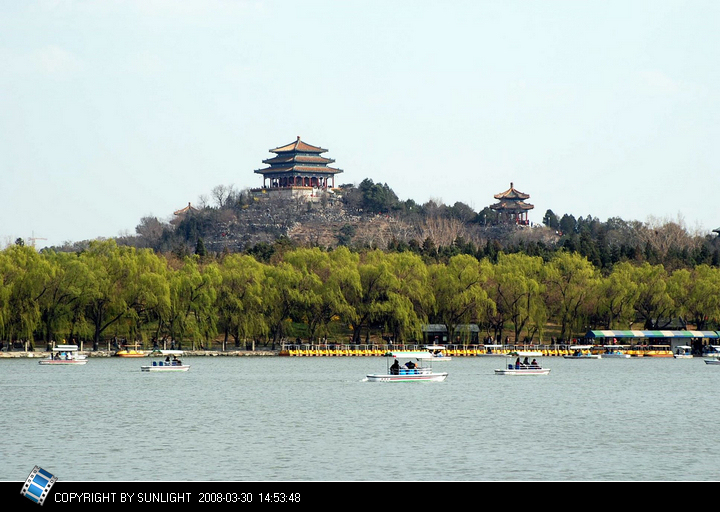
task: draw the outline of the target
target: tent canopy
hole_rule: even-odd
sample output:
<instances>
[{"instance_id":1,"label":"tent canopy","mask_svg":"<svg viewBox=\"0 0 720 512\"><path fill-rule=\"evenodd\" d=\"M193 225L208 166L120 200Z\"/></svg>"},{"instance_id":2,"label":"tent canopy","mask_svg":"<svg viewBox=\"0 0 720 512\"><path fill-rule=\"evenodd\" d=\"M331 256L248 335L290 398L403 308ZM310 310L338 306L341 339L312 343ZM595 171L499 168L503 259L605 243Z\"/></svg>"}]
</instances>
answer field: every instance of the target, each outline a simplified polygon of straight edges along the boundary
<instances>
[{"instance_id":1,"label":"tent canopy","mask_svg":"<svg viewBox=\"0 0 720 512\"><path fill-rule=\"evenodd\" d=\"M591 330L586 333L586 338L710 338L715 339L720 338L718 331L695 331L681 330L677 331L665 330L651 330L647 331L643 330Z\"/></svg>"}]
</instances>

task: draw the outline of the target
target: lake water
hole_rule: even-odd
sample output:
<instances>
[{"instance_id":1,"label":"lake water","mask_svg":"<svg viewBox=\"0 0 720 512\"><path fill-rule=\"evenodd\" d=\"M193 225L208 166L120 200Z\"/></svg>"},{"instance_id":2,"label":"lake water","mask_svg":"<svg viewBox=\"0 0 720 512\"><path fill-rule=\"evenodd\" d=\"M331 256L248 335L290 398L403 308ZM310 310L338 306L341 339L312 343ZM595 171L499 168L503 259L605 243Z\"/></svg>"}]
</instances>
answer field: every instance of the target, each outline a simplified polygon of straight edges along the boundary
<instances>
[{"instance_id":1,"label":"lake water","mask_svg":"<svg viewBox=\"0 0 720 512\"><path fill-rule=\"evenodd\" d=\"M720 384L720 366L705 365L701 358L685 360L647 358L586 360L544 359L544 365L552 369L548 376L495 376L493 370L506 362L502 357L470 357L434 364L450 372L442 383L373 383L364 381L365 374L386 370L383 357L306 358L270 357L186 357L190 372L161 374L140 372L144 359L91 358L86 366L41 367L35 359L0 359L2 410L0 417L0 480L22 481L36 464L67 480L90 481L509 481L660 481L679 480L708 481L720 479L720 453L713 449L720 413L715 394Z\"/></svg>"}]
</instances>

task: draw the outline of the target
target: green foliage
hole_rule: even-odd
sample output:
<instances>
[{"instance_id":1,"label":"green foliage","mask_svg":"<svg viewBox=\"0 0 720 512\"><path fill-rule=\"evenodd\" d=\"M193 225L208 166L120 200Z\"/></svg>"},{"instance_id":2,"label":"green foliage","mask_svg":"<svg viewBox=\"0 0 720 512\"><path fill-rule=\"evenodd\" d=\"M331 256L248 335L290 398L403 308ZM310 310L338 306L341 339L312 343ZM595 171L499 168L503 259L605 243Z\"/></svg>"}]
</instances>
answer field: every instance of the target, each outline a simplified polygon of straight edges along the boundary
<instances>
[{"instance_id":1,"label":"green foliage","mask_svg":"<svg viewBox=\"0 0 720 512\"><path fill-rule=\"evenodd\" d=\"M390 243L391 250L338 248L331 250L298 247L287 239L260 245L244 254L164 256L151 250L119 245L113 240L91 242L80 253L37 252L31 247L13 245L0 252L0 339L44 343L66 339L92 340L95 347L115 336L142 341L151 338L166 342L209 344L220 336L224 344L233 339L236 346L263 338L278 341L300 335L316 340L345 333L358 343L379 332L397 341L421 340L423 323L444 323L452 335L459 324L475 323L499 339L507 331L517 340L545 336L549 325L557 326L560 339L583 335L588 327L623 328L639 323L649 328L663 328L670 319L681 316L700 329L718 327L720 318L720 269L708 263L671 269L644 259L646 251L608 250L593 245L592 240L613 240L618 230L631 229L619 221L603 224L589 217L575 221L580 231L571 235L583 252L553 251L540 242L528 242L509 252L490 240L481 249L459 235L451 245L439 246L429 236L421 243ZM687 255L704 262L713 253L689 250ZM650 243L659 253L669 254L659 243Z\"/></svg>"}]
</instances>

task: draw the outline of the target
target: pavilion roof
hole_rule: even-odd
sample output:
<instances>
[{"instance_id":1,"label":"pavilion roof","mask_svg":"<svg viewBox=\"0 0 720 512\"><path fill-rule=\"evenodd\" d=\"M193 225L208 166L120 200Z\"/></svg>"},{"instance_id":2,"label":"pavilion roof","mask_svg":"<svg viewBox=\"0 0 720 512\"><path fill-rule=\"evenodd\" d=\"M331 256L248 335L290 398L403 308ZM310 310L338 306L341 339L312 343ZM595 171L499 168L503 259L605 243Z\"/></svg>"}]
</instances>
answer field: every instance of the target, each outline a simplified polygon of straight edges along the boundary
<instances>
[{"instance_id":1,"label":"pavilion roof","mask_svg":"<svg viewBox=\"0 0 720 512\"><path fill-rule=\"evenodd\" d=\"M199 211L198 209L192 206L190 202L189 201L187 206L174 212L174 215L182 215L191 212L195 212Z\"/></svg>"},{"instance_id":2,"label":"pavilion roof","mask_svg":"<svg viewBox=\"0 0 720 512\"><path fill-rule=\"evenodd\" d=\"M300 152L321 153L329 151L320 147L311 145L302 141L298 135L296 141L270 150L268 151L275 153Z\"/></svg>"},{"instance_id":3,"label":"pavilion roof","mask_svg":"<svg viewBox=\"0 0 720 512\"><path fill-rule=\"evenodd\" d=\"M494 210L515 211L524 211L533 209L534 205L526 203L520 200L515 200L511 201L501 201L497 203L490 206L490 208Z\"/></svg>"},{"instance_id":4,"label":"pavilion roof","mask_svg":"<svg viewBox=\"0 0 720 512\"><path fill-rule=\"evenodd\" d=\"M511 181L509 189L499 194L494 195L495 199L500 199L521 200L528 199L530 196L515 189Z\"/></svg>"},{"instance_id":5,"label":"pavilion roof","mask_svg":"<svg viewBox=\"0 0 720 512\"><path fill-rule=\"evenodd\" d=\"M326 174L336 174L344 172L340 169L324 166L314 165L316 166L310 165L290 164L288 165L282 165L272 166L268 168L255 170L254 172L260 174L289 173L303 173Z\"/></svg>"},{"instance_id":6,"label":"pavilion roof","mask_svg":"<svg viewBox=\"0 0 720 512\"><path fill-rule=\"evenodd\" d=\"M312 155L291 153L289 154L281 154L269 159L264 160L262 162L270 165L292 163L304 163L327 164L335 162L335 160L317 155Z\"/></svg>"}]
</instances>

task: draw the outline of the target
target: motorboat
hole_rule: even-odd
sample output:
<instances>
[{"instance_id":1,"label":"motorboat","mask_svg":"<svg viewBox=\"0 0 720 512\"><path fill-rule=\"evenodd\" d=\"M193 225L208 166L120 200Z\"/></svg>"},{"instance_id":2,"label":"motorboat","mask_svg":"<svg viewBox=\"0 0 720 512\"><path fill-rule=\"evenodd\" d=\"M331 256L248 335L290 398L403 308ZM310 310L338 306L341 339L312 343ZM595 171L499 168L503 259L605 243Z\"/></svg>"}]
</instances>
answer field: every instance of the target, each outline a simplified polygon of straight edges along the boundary
<instances>
[{"instance_id":1,"label":"motorboat","mask_svg":"<svg viewBox=\"0 0 720 512\"><path fill-rule=\"evenodd\" d=\"M438 360L429 351L395 351L386 353L386 357L387 369L385 373L376 373L367 375L366 380L372 382L388 382L443 381L447 378L448 372L434 372L432 366L433 361Z\"/></svg>"},{"instance_id":2,"label":"motorboat","mask_svg":"<svg viewBox=\"0 0 720 512\"><path fill-rule=\"evenodd\" d=\"M78 353L78 345L58 345L53 347L52 348L49 357L39 361L39 365L83 365L87 363L87 356Z\"/></svg>"},{"instance_id":3,"label":"motorboat","mask_svg":"<svg viewBox=\"0 0 720 512\"><path fill-rule=\"evenodd\" d=\"M530 351L523 351L521 352L514 352L507 355L508 360L514 357L516 358L515 363L509 362L506 368L502 369L495 369L495 375L546 375L550 373L550 369L542 367L542 364L536 359L542 357L542 352ZM527 362L529 357L533 357L533 361ZM521 358L525 358L524 361L521 362Z\"/></svg>"},{"instance_id":4,"label":"motorboat","mask_svg":"<svg viewBox=\"0 0 720 512\"><path fill-rule=\"evenodd\" d=\"M182 363L178 357L183 354L183 350L156 350L151 353L152 356L165 356L165 361L153 361L152 364L141 366L141 371L146 372L171 372L188 371L190 366Z\"/></svg>"},{"instance_id":5,"label":"motorboat","mask_svg":"<svg viewBox=\"0 0 720 512\"><path fill-rule=\"evenodd\" d=\"M692 351L692 347L688 346L677 346L673 356L676 359L691 359L694 357Z\"/></svg>"},{"instance_id":6,"label":"motorboat","mask_svg":"<svg viewBox=\"0 0 720 512\"><path fill-rule=\"evenodd\" d=\"M714 359L706 359L703 361L707 364L712 365L720 365L720 359L716 358L712 358Z\"/></svg>"},{"instance_id":7,"label":"motorboat","mask_svg":"<svg viewBox=\"0 0 720 512\"><path fill-rule=\"evenodd\" d=\"M452 357L447 355L445 352L446 347L439 345L429 345L425 347L431 355L434 361L448 361L452 360Z\"/></svg>"},{"instance_id":8,"label":"motorboat","mask_svg":"<svg viewBox=\"0 0 720 512\"><path fill-rule=\"evenodd\" d=\"M569 348L573 352L570 354L564 354L562 358L569 359L601 359L603 355L599 354L593 354L590 350L594 347L591 345L574 345Z\"/></svg>"}]
</instances>

